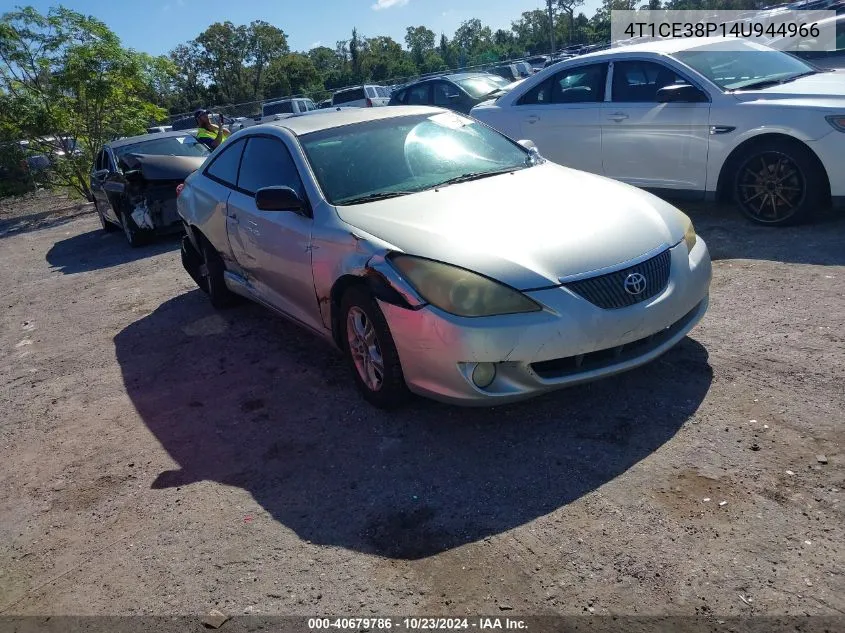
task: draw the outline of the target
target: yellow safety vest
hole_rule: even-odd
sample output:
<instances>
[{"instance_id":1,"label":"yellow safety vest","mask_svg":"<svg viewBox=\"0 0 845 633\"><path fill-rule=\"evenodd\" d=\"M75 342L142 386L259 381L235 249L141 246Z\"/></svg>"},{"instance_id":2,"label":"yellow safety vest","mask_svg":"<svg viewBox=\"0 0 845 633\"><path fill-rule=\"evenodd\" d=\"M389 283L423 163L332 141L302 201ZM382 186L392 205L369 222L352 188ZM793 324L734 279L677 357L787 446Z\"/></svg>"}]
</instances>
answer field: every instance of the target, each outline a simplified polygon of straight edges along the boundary
<instances>
[{"instance_id":1,"label":"yellow safety vest","mask_svg":"<svg viewBox=\"0 0 845 633\"><path fill-rule=\"evenodd\" d=\"M209 131L204 128L198 128L195 136L198 139L206 138L212 140L217 139L217 133ZM222 141L221 139L221 144L226 141L229 135L228 133L224 131Z\"/></svg>"}]
</instances>

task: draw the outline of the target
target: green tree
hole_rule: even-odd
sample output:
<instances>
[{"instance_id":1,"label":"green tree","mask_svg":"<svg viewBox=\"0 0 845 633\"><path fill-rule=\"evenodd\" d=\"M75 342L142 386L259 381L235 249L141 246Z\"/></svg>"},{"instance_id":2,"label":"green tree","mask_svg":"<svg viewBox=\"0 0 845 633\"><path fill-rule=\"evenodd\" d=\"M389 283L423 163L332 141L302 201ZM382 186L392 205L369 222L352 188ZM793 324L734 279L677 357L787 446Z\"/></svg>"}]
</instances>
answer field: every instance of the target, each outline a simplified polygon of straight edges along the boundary
<instances>
[{"instance_id":1,"label":"green tree","mask_svg":"<svg viewBox=\"0 0 845 633\"><path fill-rule=\"evenodd\" d=\"M453 41L461 51L470 56L478 56L490 50L492 46L492 33L490 28L483 25L479 19L471 19L461 23L454 35Z\"/></svg>"},{"instance_id":2,"label":"green tree","mask_svg":"<svg viewBox=\"0 0 845 633\"><path fill-rule=\"evenodd\" d=\"M455 51L455 47L453 43L449 41L445 34L441 34L441 36L438 48L438 54L449 68L453 68L457 66L457 55Z\"/></svg>"},{"instance_id":3,"label":"green tree","mask_svg":"<svg viewBox=\"0 0 845 633\"><path fill-rule=\"evenodd\" d=\"M291 53L273 61L267 69L267 98L276 98L299 94L310 94L322 91L323 87L319 74L311 59L306 55L299 53Z\"/></svg>"},{"instance_id":4,"label":"green tree","mask_svg":"<svg viewBox=\"0 0 845 633\"><path fill-rule=\"evenodd\" d=\"M208 85L211 99L227 103L237 103L251 100L254 96L251 72L245 64L250 52L250 37L246 26L236 26L231 22L227 21L223 23L215 23L210 26L195 39L199 53L198 59L203 78Z\"/></svg>"},{"instance_id":5,"label":"green tree","mask_svg":"<svg viewBox=\"0 0 845 633\"><path fill-rule=\"evenodd\" d=\"M176 74L174 80L176 91L175 97L169 111L174 114L192 110L205 104L208 98L208 91L203 79L200 67L200 47L195 40L178 46L168 55L175 66Z\"/></svg>"},{"instance_id":6,"label":"green tree","mask_svg":"<svg viewBox=\"0 0 845 633\"><path fill-rule=\"evenodd\" d=\"M560 12L569 18L566 23L566 35L559 41L571 44L575 39L575 9L583 4L584 0L557 0L557 6Z\"/></svg>"},{"instance_id":7,"label":"green tree","mask_svg":"<svg viewBox=\"0 0 845 633\"><path fill-rule=\"evenodd\" d=\"M362 43L357 32L357 28L353 28L351 40L349 42L349 52L352 68L352 76L357 83L361 78L361 57L360 52Z\"/></svg>"},{"instance_id":8,"label":"green tree","mask_svg":"<svg viewBox=\"0 0 845 633\"><path fill-rule=\"evenodd\" d=\"M106 141L117 136L139 133L151 122L163 117L166 112L146 99L158 89L150 81L152 71L148 57L122 48L118 37L99 20L62 7L52 8L44 15L31 7L4 14L0 27L0 91L5 97L0 116L4 128L11 126L40 150L55 157L62 153L64 158L57 158L51 174L51 184L69 187L90 199L88 176L94 155Z\"/></svg>"},{"instance_id":9,"label":"green tree","mask_svg":"<svg viewBox=\"0 0 845 633\"><path fill-rule=\"evenodd\" d=\"M263 82L267 68L276 60L281 58L290 52L286 34L280 29L261 20L250 23L246 30L247 42L246 57L243 61L252 67L252 75L253 81L252 98L257 99L264 96L264 86Z\"/></svg>"},{"instance_id":10,"label":"green tree","mask_svg":"<svg viewBox=\"0 0 845 633\"><path fill-rule=\"evenodd\" d=\"M425 64L426 56L433 52L435 45L435 33L424 26L419 26L415 27L407 27L406 31L405 42L411 53L412 60L418 67L422 68Z\"/></svg>"}]
</instances>

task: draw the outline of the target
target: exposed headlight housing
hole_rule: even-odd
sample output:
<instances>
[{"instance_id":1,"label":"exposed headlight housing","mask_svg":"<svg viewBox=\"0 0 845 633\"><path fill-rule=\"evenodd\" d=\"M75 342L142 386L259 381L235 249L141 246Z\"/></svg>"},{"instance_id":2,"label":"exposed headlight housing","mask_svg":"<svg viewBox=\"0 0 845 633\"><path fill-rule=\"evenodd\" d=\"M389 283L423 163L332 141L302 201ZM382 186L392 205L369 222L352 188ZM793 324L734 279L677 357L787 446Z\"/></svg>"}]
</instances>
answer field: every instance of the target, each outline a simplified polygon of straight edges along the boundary
<instances>
[{"instance_id":1,"label":"exposed headlight housing","mask_svg":"<svg viewBox=\"0 0 845 633\"><path fill-rule=\"evenodd\" d=\"M697 241L697 236L692 221L686 216L686 226L683 238L689 252L691 252Z\"/></svg>"},{"instance_id":2,"label":"exposed headlight housing","mask_svg":"<svg viewBox=\"0 0 845 633\"><path fill-rule=\"evenodd\" d=\"M845 132L845 115L832 115L825 118L831 126L835 129L840 132Z\"/></svg>"},{"instance_id":3,"label":"exposed headlight housing","mask_svg":"<svg viewBox=\"0 0 845 633\"><path fill-rule=\"evenodd\" d=\"M465 269L429 259L401 254L394 254L387 259L409 282L425 301L448 313L464 317L478 317L533 312L542 310L541 306L520 292L506 285Z\"/></svg>"}]
</instances>

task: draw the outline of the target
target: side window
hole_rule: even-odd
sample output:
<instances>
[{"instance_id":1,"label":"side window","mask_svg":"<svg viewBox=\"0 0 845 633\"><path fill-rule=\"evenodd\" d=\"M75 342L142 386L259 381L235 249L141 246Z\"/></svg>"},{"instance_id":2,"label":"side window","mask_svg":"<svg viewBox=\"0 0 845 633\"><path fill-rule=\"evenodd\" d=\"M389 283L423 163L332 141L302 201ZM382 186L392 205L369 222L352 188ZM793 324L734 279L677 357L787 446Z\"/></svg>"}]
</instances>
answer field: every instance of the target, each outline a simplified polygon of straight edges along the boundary
<instances>
[{"instance_id":1,"label":"side window","mask_svg":"<svg viewBox=\"0 0 845 633\"><path fill-rule=\"evenodd\" d=\"M229 187L236 187L241 156L245 145L244 140L239 140L228 147L219 154L205 171L205 174L211 178Z\"/></svg>"},{"instance_id":2,"label":"side window","mask_svg":"<svg viewBox=\"0 0 845 633\"><path fill-rule=\"evenodd\" d=\"M403 105L406 101L406 97L407 93L405 90L401 90L394 94L395 98L399 103L403 103Z\"/></svg>"},{"instance_id":3,"label":"side window","mask_svg":"<svg viewBox=\"0 0 845 633\"><path fill-rule=\"evenodd\" d=\"M644 61L625 61L614 63L612 87L612 98L613 102L632 103L657 103L656 93L659 89L669 85L688 83L671 69L659 63Z\"/></svg>"},{"instance_id":4,"label":"side window","mask_svg":"<svg viewBox=\"0 0 845 633\"><path fill-rule=\"evenodd\" d=\"M600 102L604 100L605 85L607 68L607 64L596 64L587 66L581 66L561 71L552 78L551 101L554 103L577 103Z\"/></svg>"},{"instance_id":5,"label":"side window","mask_svg":"<svg viewBox=\"0 0 845 633\"><path fill-rule=\"evenodd\" d=\"M434 105L438 106L449 107L455 103L456 99L460 94L457 88L448 82L438 81L433 84L433 99Z\"/></svg>"},{"instance_id":6,"label":"side window","mask_svg":"<svg viewBox=\"0 0 845 633\"><path fill-rule=\"evenodd\" d=\"M97 155L95 160L94 167L94 171L98 171L104 169L103 164L104 162L105 150L101 150Z\"/></svg>"},{"instance_id":7,"label":"side window","mask_svg":"<svg viewBox=\"0 0 845 633\"><path fill-rule=\"evenodd\" d=\"M551 103L552 83L555 77L552 77L534 87L525 94L518 100L517 105L545 105Z\"/></svg>"},{"instance_id":8,"label":"side window","mask_svg":"<svg viewBox=\"0 0 845 633\"><path fill-rule=\"evenodd\" d=\"M102 169L106 169L111 172L115 172L115 168L110 154L108 150L104 149L102 159Z\"/></svg>"},{"instance_id":9,"label":"side window","mask_svg":"<svg viewBox=\"0 0 845 633\"><path fill-rule=\"evenodd\" d=\"M281 140L256 136L249 139L246 149L243 154L242 165L238 182L238 187L247 193L253 194L259 189L270 186L288 186L304 196L302 184L298 171L287 148Z\"/></svg>"},{"instance_id":10,"label":"side window","mask_svg":"<svg viewBox=\"0 0 845 633\"><path fill-rule=\"evenodd\" d=\"M408 105L429 105L429 83L413 86L407 90L405 103Z\"/></svg>"},{"instance_id":11,"label":"side window","mask_svg":"<svg viewBox=\"0 0 845 633\"><path fill-rule=\"evenodd\" d=\"M845 19L837 19L836 24L836 50L839 51L845 50Z\"/></svg>"}]
</instances>

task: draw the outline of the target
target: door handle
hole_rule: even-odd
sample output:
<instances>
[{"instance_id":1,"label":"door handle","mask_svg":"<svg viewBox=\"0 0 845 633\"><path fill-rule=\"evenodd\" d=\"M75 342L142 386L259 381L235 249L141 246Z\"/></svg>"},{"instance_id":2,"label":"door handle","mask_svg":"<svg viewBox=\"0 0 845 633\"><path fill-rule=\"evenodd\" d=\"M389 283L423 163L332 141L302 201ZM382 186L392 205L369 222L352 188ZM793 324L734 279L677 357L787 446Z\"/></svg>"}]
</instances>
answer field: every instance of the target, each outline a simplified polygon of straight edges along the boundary
<instances>
[{"instance_id":1,"label":"door handle","mask_svg":"<svg viewBox=\"0 0 845 633\"><path fill-rule=\"evenodd\" d=\"M614 121L619 122L629 118L630 117L626 114L622 112L618 112L610 115L607 118Z\"/></svg>"},{"instance_id":2,"label":"door handle","mask_svg":"<svg viewBox=\"0 0 845 633\"><path fill-rule=\"evenodd\" d=\"M527 123L532 124L537 123L540 119L540 117L536 115L532 115L527 118Z\"/></svg>"},{"instance_id":3,"label":"door handle","mask_svg":"<svg viewBox=\"0 0 845 633\"><path fill-rule=\"evenodd\" d=\"M239 221L237 216L238 215L232 212L232 213L229 214L229 217L233 224L239 224Z\"/></svg>"}]
</instances>

